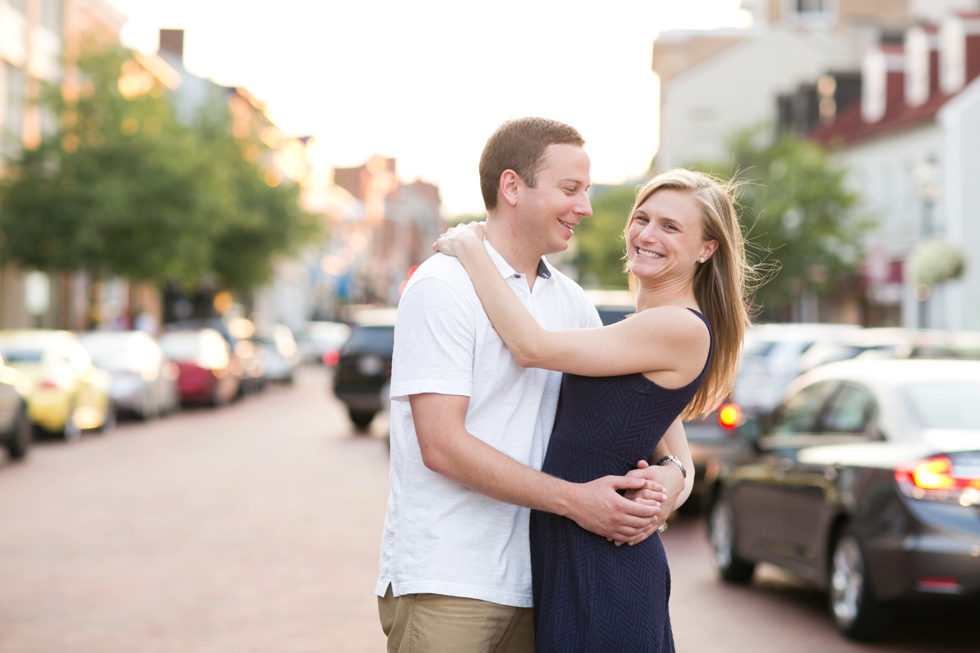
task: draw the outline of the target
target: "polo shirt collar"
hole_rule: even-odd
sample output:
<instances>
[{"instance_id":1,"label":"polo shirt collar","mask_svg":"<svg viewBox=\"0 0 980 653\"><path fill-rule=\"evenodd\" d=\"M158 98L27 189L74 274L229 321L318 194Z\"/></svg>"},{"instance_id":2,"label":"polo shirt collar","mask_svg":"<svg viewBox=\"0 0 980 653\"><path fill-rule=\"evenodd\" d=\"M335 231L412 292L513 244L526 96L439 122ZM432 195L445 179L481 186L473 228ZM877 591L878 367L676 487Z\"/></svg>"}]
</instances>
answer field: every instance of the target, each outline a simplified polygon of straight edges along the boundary
<instances>
[{"instance_id":1,"label":"polo shirt collar","mask_svg":"<svg viewBox=\"0 0 980 653\"><path fill-rule=\"evenodd\" d=\"M484 239L484 245L491 259L494 263L501 274L504 278L510 278L520 275L516 271L491 245L488 240ZM554 272L544 256L539 261L537 268L537 277L546 280L551 279Z\"/></svg>"}]
</instances>

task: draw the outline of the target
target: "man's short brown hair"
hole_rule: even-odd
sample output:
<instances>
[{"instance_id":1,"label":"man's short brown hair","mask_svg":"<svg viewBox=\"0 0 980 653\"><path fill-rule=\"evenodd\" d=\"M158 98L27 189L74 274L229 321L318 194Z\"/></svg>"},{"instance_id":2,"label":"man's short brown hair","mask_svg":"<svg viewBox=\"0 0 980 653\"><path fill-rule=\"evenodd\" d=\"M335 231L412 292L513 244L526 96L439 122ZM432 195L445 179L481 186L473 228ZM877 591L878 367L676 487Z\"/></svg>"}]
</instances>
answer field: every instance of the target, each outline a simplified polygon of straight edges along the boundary
<instances>
[{"instance_id":1,"label":"man's short brown hair","mask_svg":"<svg viewBox=\"0 0 980 653\"><path fill-rule=\"evenodd\" d=\"M506 121L489 138L482 153L479 165L481 189L486 208L491 211L497 204L497 194L501 176L505 170L512 170L530 187L535 187L536 182L535 175L540 167L547 146L553 144L571 144L584 147L585 141L577 130L561 122L538 117L526 117Z\"/></svg>"}]
</instances>

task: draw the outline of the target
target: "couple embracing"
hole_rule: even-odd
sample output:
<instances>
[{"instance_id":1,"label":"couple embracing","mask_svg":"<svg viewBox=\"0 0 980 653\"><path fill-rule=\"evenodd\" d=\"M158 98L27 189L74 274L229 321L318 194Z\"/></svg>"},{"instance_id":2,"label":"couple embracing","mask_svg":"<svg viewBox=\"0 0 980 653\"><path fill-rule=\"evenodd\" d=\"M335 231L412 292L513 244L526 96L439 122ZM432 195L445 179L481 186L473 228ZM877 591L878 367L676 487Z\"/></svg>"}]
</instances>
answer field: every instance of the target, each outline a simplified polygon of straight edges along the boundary
<instances>
[{"instance_id":1,"label":"couple embracing","mask_svg":"<svg viewBox=\"0 0 980 653\"><path fill-rule=\"evenodd\" d=\"M709 177L681 169L661 174L642 186L625 226L627 270L636 301L636 314L606 328L581 288L550 265L544 255L565 250L576 226L590 215L590 165L580 133L563 123L528 117L504 123L488 140L480 160L480 185L488 213L487 222L454 228L435 243L439 253L420 266L404 292L397 316L391 390L391 486L383 537L378 595L381 620L390 652L431 653L674 651L668 612L669 570L658 530L692 490L693 469L681 420L703 414L727 394L735 372L747 314L743 300L744 244L730 194Z\"/></svg>"}]
</instances>

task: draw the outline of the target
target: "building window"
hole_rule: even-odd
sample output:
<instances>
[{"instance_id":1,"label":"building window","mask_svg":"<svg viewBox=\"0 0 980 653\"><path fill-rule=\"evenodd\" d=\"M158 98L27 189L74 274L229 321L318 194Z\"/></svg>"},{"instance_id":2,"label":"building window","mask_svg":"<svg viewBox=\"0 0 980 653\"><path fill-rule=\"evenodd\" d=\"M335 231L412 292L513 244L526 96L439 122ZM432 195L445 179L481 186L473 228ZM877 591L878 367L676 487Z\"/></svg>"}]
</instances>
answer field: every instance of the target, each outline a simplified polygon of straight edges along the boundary
<instances>
[{"instance_id":1,"label":"building window","mask_svg":"<svg viewBox=\"0 0 980 653\"><path fill-rule=\"evenodd\" d=\"M805 15L824 14L829 13L830 9L830 0L792 0L793 13L803 16Z\"/></svg>"},{"instance_id":2,"label":"building window","mask_svg":"<svg viewBox=\"0 0 980 653\"><path fill-rule=\"evenodd\" d=\"M4 136L19 144L22 135L23 127L24 101L26 77L23 70L3 61L6 85L6 104L4 113L3 128Z\"/></svg>"},{"instance_id":3,"label":"building window","mask_svg":"<svg viewBox=\"0 0 980 653\"><path fill-rule=\"evenodd\" d=\"M47 29L60 37L62 36L62 30L64 7L63 0L41 0L41 7L40 24Z\"/></svg>"},{"instance_id":4,"label":"building window","mask_svg":"<svg viewBox=\"0 0 980 653\"><path fill-rule=\"evenodd\" d=\"M831 22L836 8L836 0L783 0L784 13L790 20L813 24L826 25Z\"/></svg>"}]
</instances>

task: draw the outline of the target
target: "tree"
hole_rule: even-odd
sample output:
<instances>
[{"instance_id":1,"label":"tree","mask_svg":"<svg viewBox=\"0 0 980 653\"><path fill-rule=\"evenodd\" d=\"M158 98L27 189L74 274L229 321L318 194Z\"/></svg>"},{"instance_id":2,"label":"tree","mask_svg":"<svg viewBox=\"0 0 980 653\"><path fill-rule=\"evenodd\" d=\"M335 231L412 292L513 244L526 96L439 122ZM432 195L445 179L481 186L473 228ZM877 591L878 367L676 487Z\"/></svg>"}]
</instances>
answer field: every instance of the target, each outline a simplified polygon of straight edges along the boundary
<instances>
[{"instance_id":1,"label":"tree","mask_svg":"<svg viewBox=\"0 0 980 653\"><path fill-rule=\"evenodd\" d=\"M852 211L859 198L844 185L845 170L831 161L827 152L818 145L791 134L784 135L775 140L765 139L761 128L737 133L730 142L731 158L724 163L694 166L723 177L733 177L741 183L739 195L740 215L753 257L774 272L756 294L756 303L771 307L792 305L805 293L826 297L852 277L861 258L861 237L873 223L856 217Z\"/></svg>"},{"instance_id":2,"label":"tree","mask_svg":"<svg viewBox=\"0 0 980 653\"><path fill-rule=\"evenodd\" d=\"M0 257L39 269L62 271L87 270L97 276L110 274L160 284L173 280L188 288L215 278L221 287L246 290L269 279L274 254L288 252L315 232L314 221L299 209L297 188L272 187L263 180L267 171L242 157L243 146L229 132L228 105L207 104L193 125L180 124L162 85L140 69L127 50L111 48L85 54L76 64L73 83L46 89L41 104L43 113L58 122L36 149L23 151L0 183ZM265 148L253 138L246 145Z\"/></svg>"},{"instance_id":3,"label":"tree","mask_svg":"<svg viewBox=\"0 0 980 653\"><path fill-rule=\"evenodd\" d=\"M591 201L593 213L592 217L583 220L576 229L576 246L578 251L575 260L580 273L580 279L587 285L596 285L627 288L627 277L624 271L624 260L625 250L624 231L635 197L635 185L626 185L613 187L601 193Z\"/></svg>"}]
</instances>

